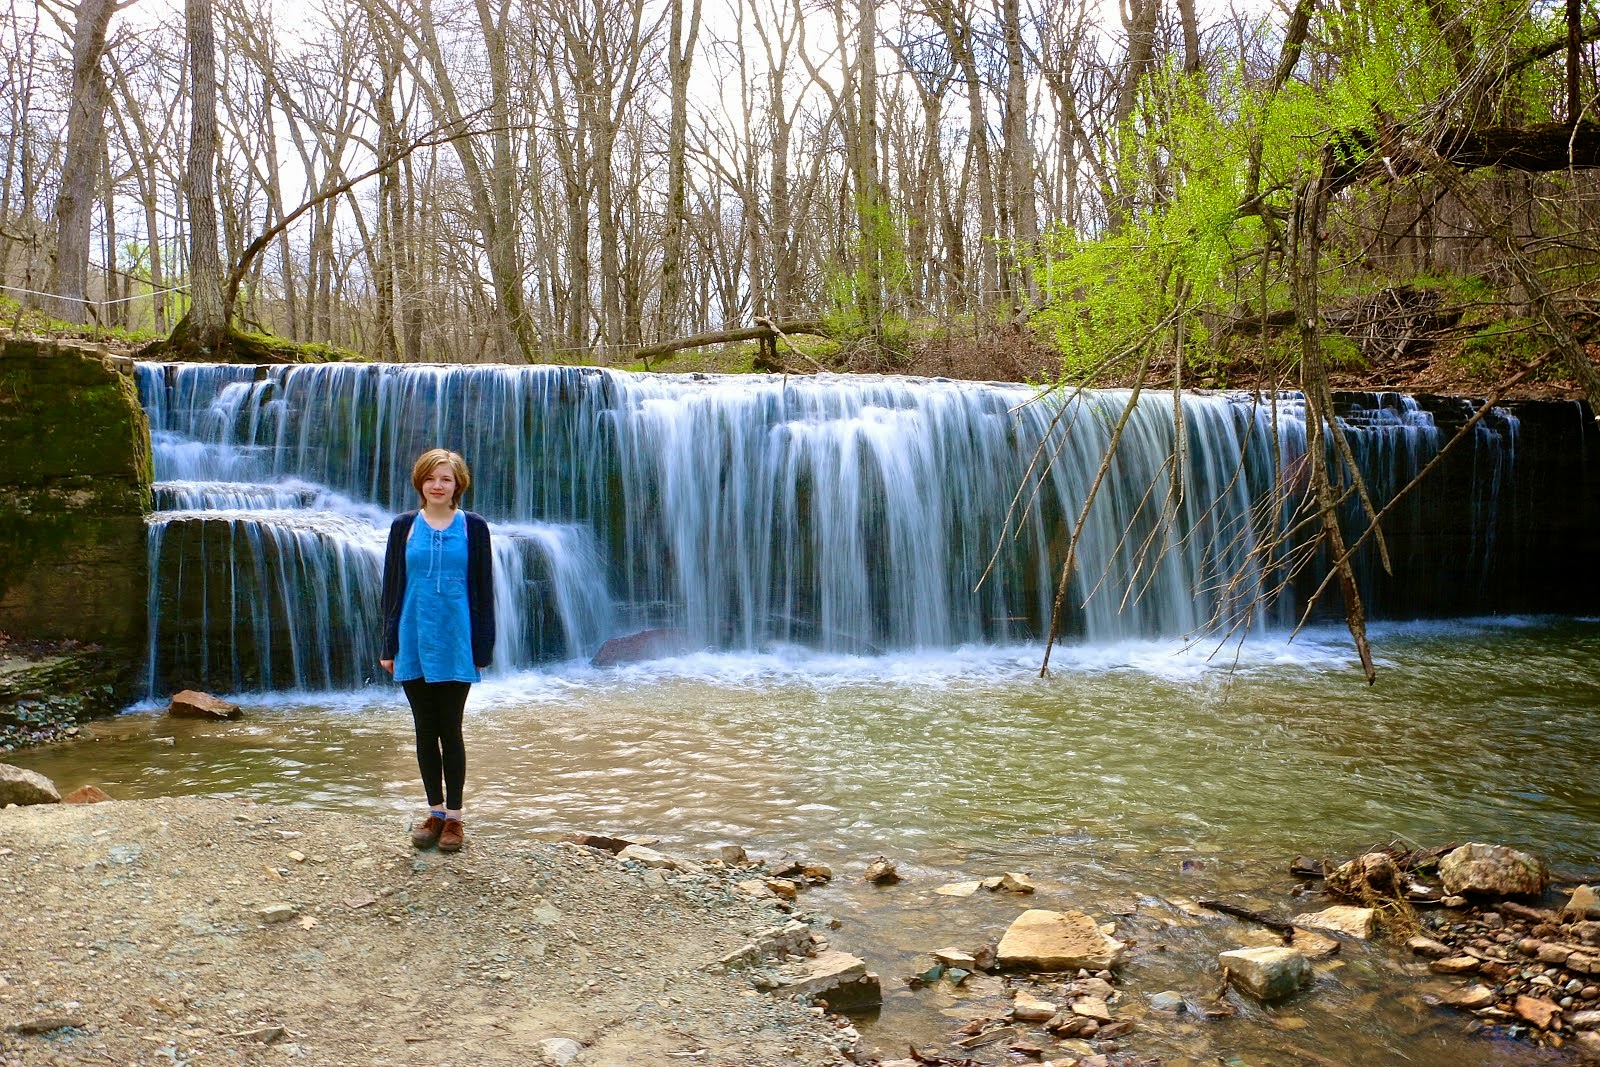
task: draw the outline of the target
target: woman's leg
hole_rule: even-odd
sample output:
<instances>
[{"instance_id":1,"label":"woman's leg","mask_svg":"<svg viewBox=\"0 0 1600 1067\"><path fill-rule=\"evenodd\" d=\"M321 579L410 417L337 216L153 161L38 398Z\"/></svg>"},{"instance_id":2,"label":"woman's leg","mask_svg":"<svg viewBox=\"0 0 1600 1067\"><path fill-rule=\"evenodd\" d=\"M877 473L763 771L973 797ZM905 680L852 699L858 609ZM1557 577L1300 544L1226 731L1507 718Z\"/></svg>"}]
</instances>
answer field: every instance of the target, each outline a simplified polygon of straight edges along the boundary
<instances>
[{"instance_id":1,"label":"woman's leg","mask_svg":"<svg viewBox=\"0 0 1600 1067\"><path fill-rule=\"evenodd\" d=\"M463 682L443 682L432 685L436 692L436 722L444 785L445 806L449 817L459 819L461 814L466 768L466 755L463 736L464 708L471 684Z\"/></svg>"},{"instance_id":2,"label":"woman's leg","mask_svg":"<svg viewBox=\"0 0 1600 1067\"><path fill-rule=\"evenodd\" d=\"M416 740L416 752L419 771L429 807L436 811L444 809L446 800L444 766L440 733L440 713L437 687L420 679L404 681L402 685L412 710ZM459 741L460 732L459 715L455 732Z\"/></svg>"}]
</instances>

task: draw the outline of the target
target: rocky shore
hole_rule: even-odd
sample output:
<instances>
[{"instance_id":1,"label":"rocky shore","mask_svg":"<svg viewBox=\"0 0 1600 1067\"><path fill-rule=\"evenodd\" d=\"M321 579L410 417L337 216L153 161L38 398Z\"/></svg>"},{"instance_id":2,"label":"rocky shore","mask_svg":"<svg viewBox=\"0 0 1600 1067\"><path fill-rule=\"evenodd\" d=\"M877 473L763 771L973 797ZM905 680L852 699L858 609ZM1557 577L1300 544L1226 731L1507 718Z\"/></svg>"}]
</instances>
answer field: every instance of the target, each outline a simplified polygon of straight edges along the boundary
<instances>
[{"instance_id":1,"label":"rocky shore","mask_svg":"<svg viewBox=\"0 0 1600 1067\"><path fill-rule=\"evenodd\" d=\"M739 872L713 861L687 870L657 867L576 844L514 841L476 834L460 854L415 853L391 820L200 799L38 805L0 810L0 889L10 914L0 926L0 1065L302 1063L314 1064L597 1064L825 1065L841 1062L858 1039L847 1023L824 1016L800 995L763 994L752 988L750 973L817 950L811 927L778 906L780 898L741 891Z\"/></svg>"}]
</instances>

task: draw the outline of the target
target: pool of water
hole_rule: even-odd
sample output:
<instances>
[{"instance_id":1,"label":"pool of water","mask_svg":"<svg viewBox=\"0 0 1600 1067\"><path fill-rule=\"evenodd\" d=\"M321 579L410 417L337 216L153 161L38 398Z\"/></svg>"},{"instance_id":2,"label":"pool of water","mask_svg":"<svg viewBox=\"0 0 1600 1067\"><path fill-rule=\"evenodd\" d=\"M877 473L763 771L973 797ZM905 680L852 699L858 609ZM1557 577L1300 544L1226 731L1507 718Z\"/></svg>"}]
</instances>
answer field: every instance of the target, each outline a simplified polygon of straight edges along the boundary
<instances>
[{"instance_id":1,"label":"pool of water","mask_svg":"<svg viewBox=\"0 0 1600 1067\"><path fill-rule=\"evenodd\" d=\"M885 978L886 1008L863 1031L889 1052L944 1040L982 995L905 988L921 951L994 940L1024 906L1075 907L1111 920L1138 943L1124 977L1144 995L1172 987L1204 1002L1216 992L1215 953L1249 938L1244 923L1191 915L1173 900L1235 892L1266 906L1311 910L1290 900L1287 861L1298 852L1341 858L1375 843L1492 840L1544 853L1561 882L1600 877L1600 620L1488 619L1375 627L1380 682L1363 686L1345 635L1331 629L1219 648L1156 642L1059 649L1041 679L1038 648L971 648L885 658L824 657L781 648L756 656L696 655L606 671L575 664L489 680L475 688L468 710L468 824L486 834L545 834L574 829L646 834L687 853L734 841L757 853L789 852L834 866L835 882L803 897L806 907L844 920L835 943L867 957ZM248 718L228 725L169 721L147 708L95 726L85 741L14 754L65 788L93 782L119 798L200 793L395 815L397 832L418 801L409 717L398 689L377 686L357 693L238 695ZM1554 1062L1529 1046L1466 1036L1464 1018L1421 1009L1416 994L1435 987L1386 946L1355 947L1322 973L1315 991L1271 1010L1244 1004L1230 1021L1148 1018L1130 1045L1180 1063L1402 1062L1427 1065ZM936 886L1009 870L1028 871L1041 888L1034 898L936 896ZM905 880L890 889L865 886L859 872L879 854L896 859Z\"/></svg>"}]
</instances>

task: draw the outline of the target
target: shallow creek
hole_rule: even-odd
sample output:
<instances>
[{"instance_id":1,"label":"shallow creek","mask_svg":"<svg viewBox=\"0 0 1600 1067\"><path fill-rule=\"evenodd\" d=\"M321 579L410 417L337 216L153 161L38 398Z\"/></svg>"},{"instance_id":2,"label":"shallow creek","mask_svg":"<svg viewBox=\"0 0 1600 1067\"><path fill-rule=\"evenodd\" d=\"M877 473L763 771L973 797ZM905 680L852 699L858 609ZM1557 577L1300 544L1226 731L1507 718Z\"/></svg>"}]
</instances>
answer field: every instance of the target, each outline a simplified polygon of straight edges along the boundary
<instances>
[{"instance_id":1,"label":"shallow creek","mask_svg":"<svg viewBox=\"0 0 1600 1067\"><path fill-rule=\"evenodd\" d=\"M1364 687L1342 634L1328 629L1226 649L1135 643L1057 649L1049 678L1038 678L1038 648L978 648L885 658L826 657L781 649L762 656L699 655L600 672L580 664L492 679L477 687L469 707L469 833L546 835L576 829L651 835L689 855L731 841L761 855L788 851L834 867L833 884L803 892L804 909L840 918L835 944L865 956L884 979L885 1009L861 1029L887 1055L904 1055L906 1041L942 1046L966 1017L1002 1010L978 978L973 992L906 988L920 952L993 941L1025 906L1076 908L1117 923L1119 936L1137 941L1122 974L1124 1014L1138 1014L1145 996L1170 988L1205 1003L1217 992L1215 952L1254 941L1248 923L1187 913L1174 899L1229 895L1266 910L1315 910L1322 898L1292 899L1288 862L1297 852L1342 859L1370 844L1491 840L1544 853L1562 884L1600 877L1600 620L1496 619L1376 627L1379 685ZM13 755L66 788L95 782L117 798L205 794L396 815L396 838L416 803L409 717L398 689L376 686L355 694L242 694L246 720L220 725L166 721L147 708L95 726L88 740ZM1468 1036L1469 1018L1423 1007L1418 994L1450 986L1392 947L1347 944L1310 992L1271 1009L1240 1001L1231 1020L1149 1015L1124 1045L1172 1064L1402 1063L1420 1065L1555 1063L1563 1057L1512 1041ZM936 896L939 885L1011 871L1030 872L1036 896ZM859 875L878 854L898 862L901 884L873 889Z\"/></svg>"}]
</instances>

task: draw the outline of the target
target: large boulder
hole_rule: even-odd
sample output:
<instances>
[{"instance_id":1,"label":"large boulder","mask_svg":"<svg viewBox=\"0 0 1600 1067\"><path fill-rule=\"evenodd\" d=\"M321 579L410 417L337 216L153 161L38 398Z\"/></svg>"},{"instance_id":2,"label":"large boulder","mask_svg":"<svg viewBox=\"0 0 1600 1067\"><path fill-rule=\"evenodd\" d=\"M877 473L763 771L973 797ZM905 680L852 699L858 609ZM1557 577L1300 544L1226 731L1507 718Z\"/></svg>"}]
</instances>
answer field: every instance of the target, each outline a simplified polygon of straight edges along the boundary
<instances>
[{"instance_id":1,"label":"large boulder","mask_svg":"<svg viewBox=\"0 0 1600 1067\"><path fill-rule=\"evenodd\" d=\"M666 657L683 653L688 649L687 637L683 631L669 628L657 628L610 639L604 642L591 661L591 666L606 667Z\"/></svg>"},{"instance_id":2,"label":"large boulder","mask_svg":"<svg viewBox=\"0 0 1600 1067\"><path fill-rule=\"evenodd\" d=\"M172 717L218 721L242 719L243 711L239 706L206 693L190 690L185 690L173 695L167 714Z\"/></svg>"},{"instance_id":3,"label":"large boulder","mask_svg":"<svg viewBox=\"0 0 1600 1067\"><path fill-rule=\"evenodd\" d=\"M61 799L59 791L53 782L45 776L33 771L5 764L0 764L0 807L11 804L22 806L41 804L59 803Z\"/></svg>"},{"instance_id":4,"label":"large boulder","mask_svg":"<svg viewBox=\"0 0 1600 1067\"><path fill-rule=\"evenodd\" d=\"M1340 866L1326 877L1325 889L1335 897L1366 903L1379 899L1397 899L1404 895L1405 887L1400 871L1392 858L1388 854L1374 852L1366 854Z\"/></svg>"},{"instance_id":5,"label":"large boulder","mask_svg":"<svg viewBox=\"0 0 1600 1067\"><path fill-rule=\"evenodd\" d=\"M1122 943L1104 934L1093 918L1080 912L1061 912L1039 909L1030 909L1017 918L1003 935L997 950L997 963L1001 968L1033 971L1102 970L1112 968L1121 960L1125 947Z\"/></svg>"},{"instance_id":6,"label":"large boulder","mask_svg":"<svg viewBox=\"0 0 1600 1067\"><path fill-rule=\"evenodd\" d=\"M1219 962L1228 972L1232 984L1261 1001L1276 1000L1296 992L1310 983L1313 975L1312 966L1304 954L1291 947L1258 947L1227 951L1219 954Z\"/></svg>"},{"instance_id":7,"label":"large boulder","mask_svg":"<svg viewBox=\"0 0 1600 1067\"><path fill-rule=\"evenodd\" d=\"M1439 862L1439 872L1446 892L1452 895L1474 895L1490 897L1537 896L1543 893L1549 884L1549 872L1544 860L1540 857L1507 847L1480 843L1467 843L1448 854Z\"/></svg>"}]
</instances>

